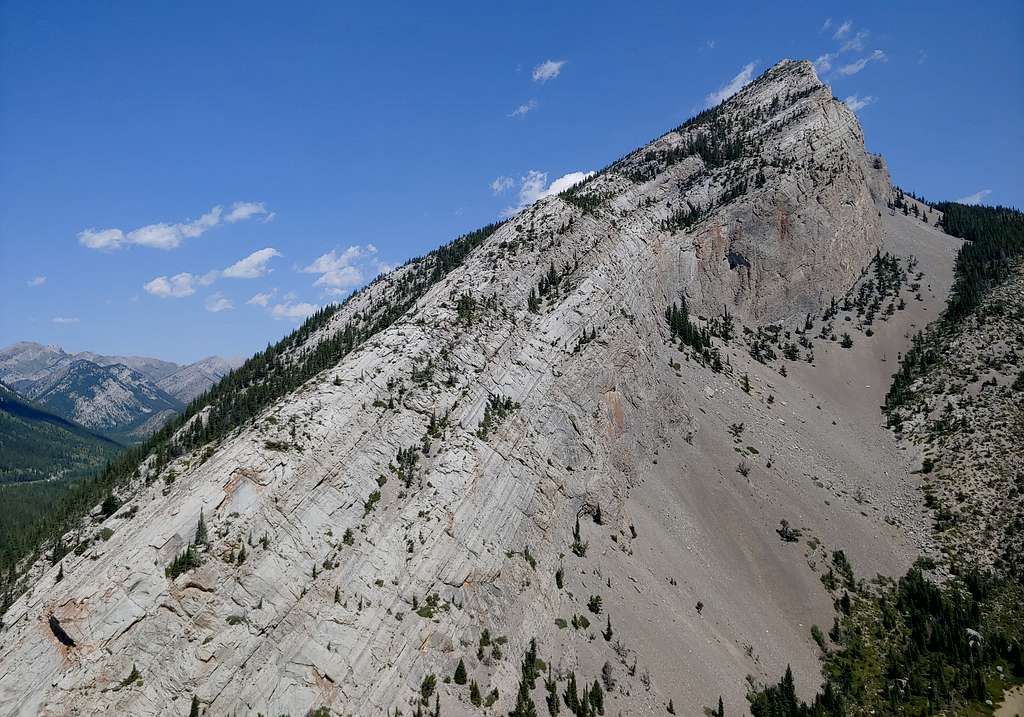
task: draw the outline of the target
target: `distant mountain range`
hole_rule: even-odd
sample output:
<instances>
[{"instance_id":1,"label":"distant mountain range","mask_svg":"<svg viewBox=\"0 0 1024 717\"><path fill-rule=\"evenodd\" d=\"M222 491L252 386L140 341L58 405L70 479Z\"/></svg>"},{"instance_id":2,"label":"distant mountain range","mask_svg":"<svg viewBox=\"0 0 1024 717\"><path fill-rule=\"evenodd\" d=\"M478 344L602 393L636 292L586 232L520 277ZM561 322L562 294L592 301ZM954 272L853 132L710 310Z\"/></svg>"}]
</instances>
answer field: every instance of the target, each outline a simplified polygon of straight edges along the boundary
<instances>
[{"instance_id":1,"label":"distant mountain range","mask_svg":"<svg viewBox=\"0 0 1024 717\"><path fill-rule=\"evenodd\" d=\"M0 350L0 381L39 407L70 421L124 443L136 442L156 430L210 386L240 364L240 360L209 357L188 365L182 365L149 357L100 355L92 352L68 353L58 346L46 346L32 342L20 342Z\"/></svg>"}]
</instances>

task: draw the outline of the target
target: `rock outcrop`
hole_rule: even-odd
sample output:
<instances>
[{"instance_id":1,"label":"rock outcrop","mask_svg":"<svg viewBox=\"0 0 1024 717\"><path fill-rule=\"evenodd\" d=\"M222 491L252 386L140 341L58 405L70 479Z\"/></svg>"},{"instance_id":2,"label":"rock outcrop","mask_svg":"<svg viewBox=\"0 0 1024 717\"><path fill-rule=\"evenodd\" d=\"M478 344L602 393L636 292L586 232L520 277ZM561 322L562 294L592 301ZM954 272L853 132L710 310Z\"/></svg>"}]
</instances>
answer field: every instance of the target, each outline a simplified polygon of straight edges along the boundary
<instances>
[{"instance_id":1,"label":"rock outcrop","mask_svg":"<svg viewBox=\"0 0 1024 717\"><path fill-rule=\"evenodd\" d=\"M606 662L617 687L606 694L606 714L662 714L671 698L679 714L696 714L723 694L730 715L743 710L744 675L776 675L791 661L802 689L816 684L818 652L808 633L812 622L831 625L831 601L818 580L829 549L843 548L864 575L905 569L928 538L907 463L878 422L886 366L877 360L878 345L896 351L908 328L941 302L951 259L944 246L933 261L935 291L850 348L816 338L811 359L751 358L752 332L776 321L775 350L854 285L881 247L900 252L903 231L880 212L889 194L884 162L866 153L856 117L817 79L810 63L783 61L727 102L625 157L582 185L537 203L501 226L388 328L218 445L180 458L158 475L144 467L116 514L85 529L88 546L45 571L8 612L0 636L0 713L182 715L195 695L207 714L299 714L323 705L340 714L413 713L425 677L435 675L444 715L477 714L466 685L444 683L461 658L484 698L497 689L495 710L507 710L520 680L520 659L532 637L556 676L574 671L583 684L600 678ZM425 258L385 276L346 304L299 352L400 296ZM700 331L720 326L723 306L737 319L733 337L709 339L721 364L672 340L664 311L683 296ZM781 542L775 530L781 519L803 531L803 543ZM75 644L55 637L51 616ZM192 549L201 519L208 536Z\"/></svg>"}]
</instances>

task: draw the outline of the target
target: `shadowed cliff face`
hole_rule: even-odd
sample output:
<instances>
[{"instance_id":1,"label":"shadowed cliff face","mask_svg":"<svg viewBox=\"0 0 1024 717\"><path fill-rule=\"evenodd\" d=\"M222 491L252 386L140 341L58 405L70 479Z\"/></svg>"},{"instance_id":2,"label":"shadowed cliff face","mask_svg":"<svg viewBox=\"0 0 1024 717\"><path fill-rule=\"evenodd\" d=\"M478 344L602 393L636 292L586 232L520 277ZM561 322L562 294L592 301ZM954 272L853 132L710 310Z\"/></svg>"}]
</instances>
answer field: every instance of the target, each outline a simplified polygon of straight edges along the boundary
<instances>
[{"instance_id":1,"label":"shadowed cliff face","mask_svg":"<svg viewBox=\"0 0 1024 717\"><path fill-rule=\"evenodd\" d=\"M54 567L37 566L35 587L6 614L0 650L0 713L67 714L114 710L141 715L184 714L194 693L210 713L300 714L324 704L342 714L414 713L422 680L435 673L445 715L477 714L466 686L443 683L461 657L483 696L498 688L497 711L510 710L520 678L520 658L533 636L547 665L591 684L607 661L618 685L606 695L606 714L660 714L671 698L679 714L696 714L723 694L730 714L742 710L745 674L774 675L791 661L802 687L816 682L817 654L808 632L811 621L830 625L831 603L817 576L831 548L843 547L863 574L901 571L922 546L922 521L904 461L878 423L879 367L867 338L848 350L826 341L815 346L817 360L752 360L743 328L786 318L789 331L853 286L883 241L898 254L904 236L877 211L889 192L884 163L866 154L856 118L817 80L810 63L784 61L718 108L643 147L567 194L544 199L504 224L390 326L233 435L155 472L145 465L118 513L82 532L114 531L65 559L60 583ZM739 321L732 339L710 338L722 369L672 341L664 310L683 294L700 331L726 305ZM351 301L297 353L405 295L409 277L435 260L427 258L398 269ZM933 259L935 291L878 333L894 353L909 325L942 300L951 258L942 251ZM164 570L194 540L201 514L208 530L191 566L172 576ZM783 544L774 530L782 518L802 530L807 542ZM51 613L76 642L59 650L46 620ZM135 665L143 682L116 690ZM533 698L544 708L540 680Z\"/></svg>"}]
</instances>

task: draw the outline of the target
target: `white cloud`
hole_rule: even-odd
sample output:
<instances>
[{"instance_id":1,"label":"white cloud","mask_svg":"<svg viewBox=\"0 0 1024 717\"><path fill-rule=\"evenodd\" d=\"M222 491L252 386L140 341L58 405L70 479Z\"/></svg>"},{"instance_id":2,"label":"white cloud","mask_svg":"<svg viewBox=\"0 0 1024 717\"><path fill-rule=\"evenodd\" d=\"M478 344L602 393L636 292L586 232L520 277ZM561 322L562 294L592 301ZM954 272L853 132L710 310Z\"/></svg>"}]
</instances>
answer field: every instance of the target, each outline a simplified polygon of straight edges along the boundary
<instances>
[{"instance_id":1,"label":"white cloud","mask_svg":"<svg viewBox=\"0 0 1024 717\"><path fill-rule=\"evenodd\" d=\"M80 319L76 317L65 317L57 316L52 319L52 322L56 324L76 324L80 322Z\"/></svg>"},{"instance_id":2,"label":"white cloud","mask_svg":"<svg viewBox=\"0 0 1024 717\"><path fill-rule=\"evenodd\" d=\"M506 176L499 176L490 184L490 188L495 196L501 194L510 189L514 186L515 182L514 178Z\"/></svg>"},{"instance_id":3,"label":"white cloud","mask_svg":"<svg viewBox=\"0 0 1024 717\"><path fill-rule=\"evenodd\" d=\"M832 63L839 53L825 53L817 58L814 62L815 70L820 74L826 73L832 69Z\"/></svg>"},{"instance_id":4,"label":"white cloud","mask_svg":"<svg viewBox=\"0 0 1024 717\"><path fill-rule=\"evenodd\" d=\"M557 194L570 188L590 177L594 175L593 171L586 172L576 171L564 175L553 181L549 187L541 194L541 198Z\"/></svg>"},{"instance_id":5,"label":"white cloud","mask_svg":"<svg viewBox=\"0 0 1024 717\"><path fill-rule=\"evenodd\" d=\"M705 46L708 50L712 50L715 48L716 44L716 40L711 39L713 40L710 40L706 41Z\"/></svg>"},{"instance_id":6,"label":"white cloud","mask_svg":"<svg viewBox=\"0 0 1024 717\"><path fill-rule=\"evenodd\" d=\"M718 90L707 95L705 99L705 106L710 107L715 106L738 92L751 81L756 62L750 62L741 69L740 72L725 85Z\"/></svg>"},{"instance_id":7,"label":"white cloud","mask_svg":"<svg viewBox=\"0 0 1024 717\"><path fill-rule=\"evenodd\" d=\"M166 250L175 249L186 239L197 238L223 221L232 223L258 216L263 216L266 222L274 215L268 214L262 203L236 202L229 213L224 217L222 207L216 206L196 220L189 220L179 223L159 223L147 225L127 232L118 228L97 230L89 227L78 234L79 243L88 248L100 250L114 250L131 245L144 246Z\"/></svg>"},{"instance_id":8,"label":"white cloud","mask_svg":"<svg viewBox=\"0 0 1024 717\"><path fill-rule=\"evenodd\" d=\"M276 289L269 290L271 291L258 293L247 300L246 304L253 305L257 305L265 308L269 303L270 299L276 294Z\"/></svg>"},{"instance_id":9,"label":"white cloud","mask_svg":"<svg viewBox=\"0 0 1024 717\"><path fill-rule=\"evenodd\" d=\"M274 215L268 212L262 202L258 203L252 202L233 202L230 212L223 218L227 223L233 223L255 217L263 217L263 221L270 221Z\"/></svg>"},{"instance_id":10,"label":"white cloud","mask_svg":"<svg viewBox=\"0 0 1024 717\"><path fill-rule=\"evenodd\" d=\"M522 117L538 107L538 102L534 99L530 99L529 101L518 106L508 117Z\"/></svg>"},{"instance_id":11,"label":"white cloud","mask_svg":"<svg viewBox=\"0 0 1024 717\"><path fill-rule=\"evenodd\" d=\"M926 62L928 58L928 54L922 50L919 50L918 55L917 64L922 65Z\"/></svg>"},{"instance_id":12,"label":"white cloud","mask_svg":"<svg viewBox=\"0 0 1024 717\"><path fill-rule=\"evenodd\" d=\"M830 17L824 21L820 31L826 31L830 29L832 25L832 18Z\"/></svg>"},{"instance_id":13,"label":"white cloud","mask_svg":"<svg viewBox=\"0 0 1024 717\"><path fill-rule=\"evenodd\" d=\"M846 36L852 28L852 22L849 20L845 20L837 29L832 38L838 40Z\"/></svg>"},{"instance_id":14,"label":"white cloud","mask_svg":"<svg viewBox=\"0 0 1024 717\"><path fill-rule=\"evenodd\" d=\"M268 271L267 264L272 258L282 256L275 248L265 248L254 252L224 270L221 274L226 278L240 278L249 279L263 277Z\"/></svg>"},{"instance_id":15,"label":"white cloud","mask_svg":"<svg viewBox=\"0 0 1024 717\"><path fill-rule=\"evenodd\" d=\"M879 61L884 62L888 59L886 55L882 50L876 49L869 55L863 57L851 63L839 68L837 71L840 75L849 76L859 73L869 63L873 61Z\"/></svg>"},{"instance_id":16,"label":"white cloud","mask_svg":"<svg viewBox=\"0 0 1024 717\"><path fill-rule=\"evenodd\" d=\"M212 270L200 275L184 272L171 276L159 276L144 285L145 291L160 298L183 298L194 294L197 287L210 286L222 277L241 279L259 278L268 273L267 264L269 260L282 255L273 248L265 248L252 253L224 270Z\"/></svg>"},{"instance_id":17,"label":"white cloud","mask_svg":"<svg viewBox=\"0 0 1024 717\"><path fill-rule=\"evenodd\" d=\"M533 80L543 83L547 81L552 80L558 77L562 68L567 62L563 60L559 61L547 60L533 68L532 76Z\"/></svg>"},{"instance_id":18,"label":"white cloud","mask_svg":"<svg viewBox=\"0 0 1024 717\"><path fill-rule=\"evenodd\" d=\"M212 270L202 275L196 277L196 283L200 286L207 286L212 284L221 276L221 272L217 270Z\"/></svg>"},{"instance_id":19,"label":"white cloud","mask_svg":"<svg viewBox=\"0 0 1024 717\"><path fill-rule=\"evenodd\" d=\"M873 96L869 95L861 97L861 96L855 94L847 97L844 102L852 111L856 112L871 104L875 103L877 99Z\"/></svg>"},{"instance_id":20,"label":"white cloud","mask_svg":"<svg viewBox=\"0 0 1024 717\"><path fill-rule=\"evenodd\" d=\"M304 319L311 315L321 308L320 306L310 303L295 303L288 302L274 305L271 310L271 315L276 319L284 319L299 320Z\"/></svg>"},{"instance_id":21,"label":"white cloud","mask_svg":"<svg viewBox=\"0 0 1024 717\"><path fill-rule=\"evenodd\" d=\"M40 275L33 278L26 283L30 287L37 287L41 286L46 283L48 277Z\"/></svg>"},{"instance_id":22,"label":"white cloud","mask_svg":"<svg viewBox=\"0 0 1024 717\"><path fill-rule=\"evenodd\" d=\"M980 204L986 197L992 193L992 189L983 189L973 194L962 197L956 200L959 203L971 205Z\"/></svg>"},{"instance_id":23,"label":"white cloud","mask_svg":"<svg viewBox=\"0 0 1024 717\"><path fill-rule=\"evenodd\" d=\"M159 276L142 286L146 292L161 298L183 298L195 294L195 285L206 277L197 277L190 273L182 272L171 277Z\"/></svg>"},{"instance_id":24,"label":"white cloud","mask_svg":"<svg viewBox=\"0 0 1024 717\"><path fill-rule=\"evenodd\" d=\"M233 303L220 292L217 292L208 297L205 303L205 307L207 311L215 313L233 309Z\"/></svg>"},{"instance_id":25,"label":"white cloud","mask_svg":"<svg viewBox=\"0 0 1024 717\"><path fill-rule=\"evenodd\" d=\"M353 245L341 252L332 250L322 255L309 265L301 270L306 273L320 274L319 278L314 282L314 286L322 288L325 292L334 295L339 295L362 284L365 280L364 270L381 270L386 267L377 260L377 248L370 243L364 246Z\"/></svg>"},{"instance_id":26,"label":"white cloud","mask_svg":"<svg viewBox=\"0 0 1024 717\"><path fill-rule=\"evenodd\" d=\"M90 249L118 249L125 241L125 236L121 229L115 229L97 230L90 228L79 233L78 238L80 243Z\"/></svg>"},{"instance_id":27,"label":"white cloud","mask_svg":"<svg viewBox=\"0 0 1024 717\"><path fill-rule=\"evenodd\" d=\"M506 208L503 212L503 216L512 216L541 199L564 191L593 175L593 171L587 172L577 171L566 174L547 184L547 173L536 170L529 170L526 176L522 177L518 198L518 205Z\"/></svg>"}]
</instances>

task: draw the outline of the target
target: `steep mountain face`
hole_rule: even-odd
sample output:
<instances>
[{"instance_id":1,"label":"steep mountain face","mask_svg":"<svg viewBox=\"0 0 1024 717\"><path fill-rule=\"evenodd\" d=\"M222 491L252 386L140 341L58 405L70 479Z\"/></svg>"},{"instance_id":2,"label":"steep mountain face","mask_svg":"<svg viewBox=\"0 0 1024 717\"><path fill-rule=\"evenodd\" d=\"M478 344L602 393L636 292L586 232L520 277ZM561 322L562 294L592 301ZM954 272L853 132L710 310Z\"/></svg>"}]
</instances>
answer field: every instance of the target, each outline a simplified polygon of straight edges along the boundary
<instances>
[{"instance_id":1,"label":"steep mountain face","mask_svg":"<svg viewBox=\"0 0 1024 717\"><path fill-rule=\"evenodd\" d=\"M135 356L105 356L89 352L69 354L56 346L45 346L31 342L20 342L0 351L0 378L23 395L68 419L128 442L135 442L156 430L192 400L239 365L239 361L212 357L184 366L162 360Z\"/></svg>"},{"instance_id":2,"label":"steep mountain face","mask_svg":"<svg viewBox=\"0 0 1024 717\"><path fill-rule=\"evenodd\" d=\"M61 372L32 384L31 396L36 402L59 415L66 416L77 423L113 436L121 436L129 440L135 439L153 430L181 410L182 404L155 386L148 379L124 365L100 366L87 360L75 360Z\"/></svg>"},{"instance_id":3,"label":"steep mountain face","mask_svg":"<svg viewBox=\"0 0 1024 717\"><path fill-rule=\"evenodd\" d=\"M230 372L241 365L241 361L212 356L188 365L180 367L157 381L158 387L184 404L188 404Z\"/></svg>"},{"instance_id":4,"label":"steep mountain face","mask_svg":"<svg viewBox=\"0 0 1024 717\"><path fill-rule=\"evenodd\" d=\"M746 675L775 678L791 662L802 692L818 684L818 653L809 625L831 625L833 598L820 583L832 550L842 548L863 575L900 573L931 542L910 461L880 425L879 411L893 363L913 326L926 324L948 291L955 241L928 225L882 212L890 190L883 161L866 153L855 117L816 77L811 63L783 61L727 102L625 157L579 187L541 201L486 235L447 274L435 271L444 255L413 261L362 291L279 358L280 371L362 326L369 340L225 438L164 463L151 457L121 494L124 505L78 531L79 547L57 566L35 566L33 588L8 609L0 643L0 712L24 715L117 712L144 715L184 715L194 695L207 714L300 714L322 705L343 714L413 713L419 696L437 691L445 715L479 714L466 685L442 683L460 662L498 713L512 709L531 637L564 691L570 671L584 684L604 679L606 714L662 714L671 699L677 714L698 714L722 695L729 715L743 713ZM221 409L215 404L182 429L183 436ZM545 687L539 680L531 696L542 705Z\"/></svg>"}]
</instances>

